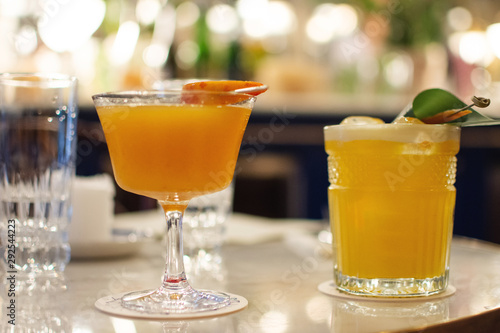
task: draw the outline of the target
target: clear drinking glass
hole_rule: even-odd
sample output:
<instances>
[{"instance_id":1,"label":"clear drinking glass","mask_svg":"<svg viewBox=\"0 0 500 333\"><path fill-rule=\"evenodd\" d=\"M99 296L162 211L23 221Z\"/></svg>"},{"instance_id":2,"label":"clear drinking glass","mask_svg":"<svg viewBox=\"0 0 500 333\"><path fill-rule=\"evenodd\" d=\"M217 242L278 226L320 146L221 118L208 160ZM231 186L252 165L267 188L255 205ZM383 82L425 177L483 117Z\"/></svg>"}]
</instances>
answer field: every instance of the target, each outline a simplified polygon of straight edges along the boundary
<instances>
[{"instance_id":1,"label":"clear drinking glass","mask_svg":"<svg viewBox=\"0 0 500 333\"><path fill-rule=\"evenodd\" d=\"M460 128L447 125L399 124L369 124L363 125L338 125L325 127L325 146L328 156L330 217L335 253L334 277L338 288L349 293L376 296L408 296L431 295L445 290L448 284L450 247L452 234L455 197L456 154L459 150Z\"/></svg>"},{"instance_id":2,"label":"clear drinking glass","mask_svg":"<svg viewBox=\"0 0 500 333\"><path fill-rule=\"evenodd\" d=\"M131 192L157 199L165 212L167 227L166 235L167 245L166 266L162 284L158 289L131 293L124 296L121 303L123 307L147 313L189 313L219 309L230 304L230 296L222 292L194 290L187 281L183 262L182 217L190 199L222 190L231 183L241 142L255 99L249 95L230 92L178 91L136 91L100 94L93 97L109 148L115 178L120 187Z\"/></svg>"},{"instance_id":3,"label":"clear drinking glass","mask_svg":"<svg viewBox=\"0 0 500 333\"><path fill-rule=\"evenodd\" d=\"M77 80L73 77L57 74L0 73L0 198L1 202L0 211L1 220L0 229L2 259L1 266L10 275L15 275L17 291L25 290L54 289L66 288L61 275L70 259L70 247L68 243L68 230L71 214L71 183L75 173L77 110Z\"/></svg>"},{"instance_id":4,"label":"clear drinking glass","mask_svg":"<svg viewBox=\"0 0 500 333\"><path fill-rule=\"evenodd\" d=\"M190 201L184 215L183 232L185 265L188 275L204 277L208 274L215 278L222 276L222 259L220 253L225 238L226 222L232 212L234 191L234 182L221 191L198 197Z\"/></svg>"}]
</instances>

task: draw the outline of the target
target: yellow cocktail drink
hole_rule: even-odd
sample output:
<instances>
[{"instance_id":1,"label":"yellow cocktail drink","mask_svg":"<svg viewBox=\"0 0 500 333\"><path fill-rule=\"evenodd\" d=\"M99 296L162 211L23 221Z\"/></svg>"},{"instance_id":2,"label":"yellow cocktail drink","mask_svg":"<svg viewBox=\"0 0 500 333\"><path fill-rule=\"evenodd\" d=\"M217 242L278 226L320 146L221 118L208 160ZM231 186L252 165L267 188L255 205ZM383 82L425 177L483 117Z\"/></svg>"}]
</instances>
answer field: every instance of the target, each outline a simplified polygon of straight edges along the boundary
<instances>
[{"instance_id":1,"label":"yellow cocktail drink","mask_svg":"<svg viewBox=\"0 0 500 333\"><path fill-rule=\"evenodd\" d=\"M330 187L329 192L330 216L336 254L335 276L338 287L349 292L374 295L422 295L436 293L447 288L449 252L452 233L455 198L455 186L456 155L459 149L460 128L448 125L399 124L330 125L325 128L325 149L328 154Z\"/></svg>"},{"instance_id":2,"label":"yellow cocktail drink","mask_svg":"<svg viewBox=\"0 0 500 333\"><path fill-rule=\"evenodd\" d=\"M128 191L160 200L187 200L206 193L216 192L228 186L232 179L242 137L251 112L250 108L225 105L194 105L190 104L166 105L142 105L127 104L96 107L108 144L116 180L120 187Z\"/></svg>"}]
</instances>

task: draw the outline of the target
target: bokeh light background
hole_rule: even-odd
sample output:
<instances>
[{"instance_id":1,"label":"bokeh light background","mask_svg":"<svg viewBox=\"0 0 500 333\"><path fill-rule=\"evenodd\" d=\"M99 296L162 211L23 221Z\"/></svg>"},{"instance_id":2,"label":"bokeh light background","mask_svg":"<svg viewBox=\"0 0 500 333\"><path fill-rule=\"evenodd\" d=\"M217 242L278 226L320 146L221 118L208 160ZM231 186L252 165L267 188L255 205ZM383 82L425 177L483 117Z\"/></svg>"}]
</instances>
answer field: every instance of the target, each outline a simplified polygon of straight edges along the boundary
<instances>
[{"instance_id":1,"label":"bokeh light background","mask_svg":"<svg viewBox=\"0 0 500 333\"><path fill-rule=\"evenodd\" d=\"M305 99L310 94L381 96L411 96L423 88L442 87L468 98L473 93L493 98L500 95L500 5L484 0L472 1L448 0L444 1L370 0L337 1L303 0L239 0L235 1L119 0L0 0L0 71L54 71L74 74L79 78L82 104L90 103L89 96L94 92L120 89L149 88L156 81L168 78L204 77L259 80L268 83L276 94L303 94ZM494 107L489 112L497 112Z\"/></svg>"}]
</instances>

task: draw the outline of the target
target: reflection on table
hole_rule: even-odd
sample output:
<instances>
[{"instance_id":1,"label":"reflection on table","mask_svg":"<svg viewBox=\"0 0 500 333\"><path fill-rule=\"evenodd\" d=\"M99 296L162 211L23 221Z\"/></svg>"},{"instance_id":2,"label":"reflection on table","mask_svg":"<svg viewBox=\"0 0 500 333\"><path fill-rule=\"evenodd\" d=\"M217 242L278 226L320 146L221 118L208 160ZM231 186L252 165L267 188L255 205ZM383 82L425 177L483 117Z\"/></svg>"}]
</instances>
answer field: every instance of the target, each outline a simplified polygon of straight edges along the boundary
<instances>
[{"instance_id":1,"label":"reflection on table","mask_svg":"<svg viewBox=\"0 0 500 333\"><path fill-rule=\"evenodd\" d=\"M424 299L417 301L395 301L353 300L328 296L316 290L319 284L332 278L333 267L329 248L318 241L317 233L326 227L323 223L305 220L274 220L236 214L229 219L226 245L222 247L220 263L198 272L190 272L191 283L198 288L211 288L242 295L249 301L249 308L235 314L211 319L159 322L127 319L108 316L95 310L94 302L102 297L132 290L153 288L157 285L164 268L164 261L161 241L154 237L141 245L136 253L116 257L72 260L66 270L67 291L48 295L16 296L16 329L29 328L39 332L44 326L55 332L258 332L268 333L305 332L372 332L419 329L433 333L433 324L441 332L479 332L481 327L488 333L500 328L500 246L463 238L455 238L452 246L451 263L451 283L457 290L455 294L447 298ZM161 232L161 217L154 213L137 213L118 219L125 225ZM0 327L4 332L12 329L7 320L9 297L2 289L2 318Z\"/></svg>"}]
</instances>

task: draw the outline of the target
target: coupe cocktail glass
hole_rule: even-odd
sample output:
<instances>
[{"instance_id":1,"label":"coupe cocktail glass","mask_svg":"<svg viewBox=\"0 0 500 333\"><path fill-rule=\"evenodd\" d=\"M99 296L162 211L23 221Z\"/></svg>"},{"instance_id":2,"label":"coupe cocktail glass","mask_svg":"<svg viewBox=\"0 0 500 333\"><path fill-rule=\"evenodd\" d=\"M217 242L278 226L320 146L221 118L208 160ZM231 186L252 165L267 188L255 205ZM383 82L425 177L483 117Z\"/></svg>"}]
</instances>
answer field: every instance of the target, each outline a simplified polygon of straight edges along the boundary
<instances>
[{"instance_id":1,"label":"coupe cocktail glass","mask_svg":"<svg viewBox=\"0 0 500 333\"><path fill-rule=\"evenodd\" d=\"M211 291L199 291L192 288L188 282L184 271L182 237L182 217L189 200L195 197L222 190L231 183L241 142L255 99L249 95L231 92L185 91L132 91L94 95L93 99L107 140L115 178L119 186L125 190L156 199L164 209L167 223L166 233L167 245L166 266L162 284L158 289L128 293L122 299L122 307L146 313L192 313L218 309L230 305L230 297L226 293Z\"/></svg>"}]
</instances>

